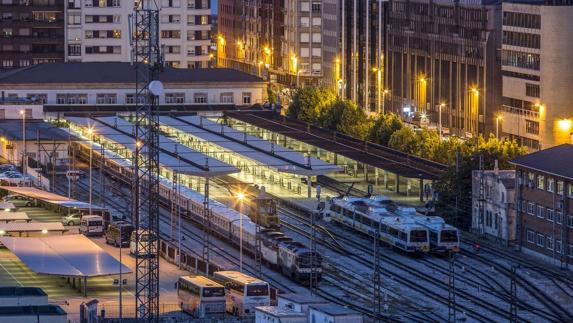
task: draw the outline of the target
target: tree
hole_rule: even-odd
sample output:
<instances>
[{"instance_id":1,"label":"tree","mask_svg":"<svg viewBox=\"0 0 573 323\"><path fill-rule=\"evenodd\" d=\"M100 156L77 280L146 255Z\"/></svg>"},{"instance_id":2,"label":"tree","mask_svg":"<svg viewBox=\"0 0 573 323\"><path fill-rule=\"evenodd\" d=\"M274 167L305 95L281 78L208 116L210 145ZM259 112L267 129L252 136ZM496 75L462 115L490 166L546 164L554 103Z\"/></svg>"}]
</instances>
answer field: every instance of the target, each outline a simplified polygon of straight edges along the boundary
<instances>
[{"instance_id":1,"label":"tree","mask_svg":"<svg viewBox=\"0 0 573 323\"><path fill-rule=\"evenodd\" d=\"M318 124L328 109L336 100L336 93L333 91L325 88L308 86L306 87L296 89L288 108L287 115L309 123Z\"/></svg>"},{"instance_id":2,"label":"tree","mask_svg":"<svg viewBox=\"0 0 573 323\"><path fill-rule=\"evenodd\" d=\"M394 149L396 149L409 154L418 155L420 150L419 139L414 131L411 127L403 127L392 134L388 143L388 146Z\"/></svg>"},{"instance_id":3,"label":"tree","mask_svg":"<svg viewBox=\"0 0 573 323\"><path fill-rule=\"evenodd\" d=\"M388 146L389 141L392 134L397 131L401 129L404 125L402 121L399 116L393 113L388 114L380 115L376 120L373 125L369 132L368 136L368 140L385 146Z\"/></svg>"},{"instance_id":4,"label":"tree","mask_svg":"<svg viewBox=\"0 0 573 323\"><path fill-rule=\"evenodd\" d=\"M366 138L373 122L366 114L363 109L359 108L350 100L343 101L338 99L327 111L324 115L321 121L322 126L348 135L362 140Z\"/></svg>"}]
</instances>

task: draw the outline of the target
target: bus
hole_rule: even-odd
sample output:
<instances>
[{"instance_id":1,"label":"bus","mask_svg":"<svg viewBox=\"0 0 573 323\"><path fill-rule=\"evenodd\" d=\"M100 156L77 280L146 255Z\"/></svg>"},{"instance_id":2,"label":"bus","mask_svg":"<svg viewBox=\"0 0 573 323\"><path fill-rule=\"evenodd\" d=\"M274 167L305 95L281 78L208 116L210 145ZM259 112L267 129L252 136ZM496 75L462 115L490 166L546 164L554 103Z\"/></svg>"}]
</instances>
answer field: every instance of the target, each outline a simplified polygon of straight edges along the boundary
<instances>
[{"instance_id":1,"label":"bus","mask_svg":"<svg viewBox=\"0 0 573 323\"><path fill-rule=\"evenodd\" d=\"M268 283L240 272L234 271L220 271L214 273L214 278L224 286L226 290L226 311L236 316L255 316L255 307L260 306L270 306L270 288Z\"/></svg>"},{"instance_id":2,"label":"bus","mask_svg":"<svg viewBox=\"0 0 573 323\"><path fill-rule=\"evenodd\" d=\"M180 276L177 285L177 292L180 305L182 310L197 318L203 318L224 317L226 308L225 288L220 284L206 277L197 275Z\"/></svg>"}]
</instances>

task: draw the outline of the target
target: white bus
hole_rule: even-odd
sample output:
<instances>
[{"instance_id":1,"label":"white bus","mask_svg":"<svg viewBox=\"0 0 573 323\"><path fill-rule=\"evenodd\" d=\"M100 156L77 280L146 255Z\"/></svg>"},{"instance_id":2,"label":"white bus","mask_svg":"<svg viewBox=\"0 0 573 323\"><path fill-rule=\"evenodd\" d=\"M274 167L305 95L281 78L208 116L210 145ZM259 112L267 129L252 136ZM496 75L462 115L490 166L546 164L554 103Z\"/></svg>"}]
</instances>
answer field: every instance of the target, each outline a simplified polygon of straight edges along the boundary
<instances>
[{"instance_id":1,"label":"white bus","mask_svg":"<svg viewBox=\"0 0 573 323\"><path fill-rule=\"evenodd\" d=\"M178 281L177 286L178 297L180 304L182 310L197 318L201 318L224 317L226 308L225 288L220 284L204 276L192 275L187 276L181 276Z\"/></svg>"},{"instance_id":2,"label":"white bus","mask_svg":"<svg viewBox=\"0 0 573 323\"><path fill-rule=\"evenodd\" d=\"M91 235L98 236L103 236L103 226L104 226L102 217L97 215L86 215L81 218L79 232L87 236Z\"/></svg>"},{"instance_id":3,"label":"white bus","mask_svg":"<svg viewBox=\"0 0 573 323\"><path fill-rule=\"evenodd\" d=\"M220 271L214 273L214 278L219 282L225 286L226 292L226 311L236 316L251 316L255 315L255 307L260 306L270 306L270 288L268 283L237 271Z\"/></svg>"}]
</instances>

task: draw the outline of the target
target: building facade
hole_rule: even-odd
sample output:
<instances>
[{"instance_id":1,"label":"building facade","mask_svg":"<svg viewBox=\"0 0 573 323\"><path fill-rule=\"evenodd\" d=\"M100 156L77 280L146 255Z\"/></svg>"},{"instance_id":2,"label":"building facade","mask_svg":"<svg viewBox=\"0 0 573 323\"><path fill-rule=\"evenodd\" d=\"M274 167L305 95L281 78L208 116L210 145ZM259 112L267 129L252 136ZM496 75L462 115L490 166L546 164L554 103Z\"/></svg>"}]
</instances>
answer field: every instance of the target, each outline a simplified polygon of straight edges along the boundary
<instances>
[{"instance_id":1,"label":"building facade","mask_svg":"<svg viewBox=\"0 0 573 323\"><path fill-rule=\"evenodd\" d=\"M501 103L501 80L499 52L501 45L501 1L493 0L463 0L459 1L447 0L434 1L422 0L391 0L389 4L388 23L388 47L384 85L388 92L385 96L386 111L393 111L407 118L414 113L423 114L429 118L430 123L437 124L441 114L442 126L451 133L461 136L469 136L492 131L495 123L495 115Z\"/></svg>"},{"instance_id":2,"label":"building facade","mask_svg":"<svg viewBox=\"0 0 573 323\"><path fill-rule=\"evenodd\" d=\"M245 0L220 0L219 5L219 31L217 47L218 66L230 67L264 77L271 81L287 85L305 84L320 85L336 88L337 81L336 72L339 38L338 29L339 1L333 0L312 1L276 0L249 1Z\"/></svg>"},{"instance_id":3,"label":"building facade","mask_svg":"<svg viewBox=\"0 0 573 323\"><path fill-rule=\"evenodd\" d=\"M512 1L503 3L503 31L502 60L503 86L503 102L501 116L501 127L504 136L516 140L534 150L546 148L563 143L571 143L571 136L573 117L573 105L570 99L570 85L573 80L573 67L570 63L569 53L573 52L573 2L529 1L521 3Z\"/></svg>"},{"instance_id":4,"label":"building facade","mask_svg":"<svg viewBox=\"0 0 573 323\"><path fill-rule=\"evenodd\" d=\"M67 28L66 39L66 60L72 62L130 62L133 57L129 39L130 23L129 15L133 14L133 1L121 0L77 0L69 3L66 9ZM187 68L206 68L210 64L209 47L211 43L210 0L162 0L157 2L160 7L160 42L163 47L166 64L172 67Z\"/></svg>"},{"instance_id":5,"label":"building facade","mask_svg":"<svg viewBox=\"0 0 573 323\"><path fill-rule=\"evenodd\" d=\"M0 64L0 70L23 67L34 64L63 61L65 56L64 35L64 0L0 0Z\"/></svg>"},{"instance_id":6,"label":"building facade","mask_svg":"<svg viewBox=\"0 0 573 323\"><path fill-rule=\"evenodd\" d=\"M135 68L129 63L94 62L90 63L65 63L40 65L0 77L0 90L3 96L13 99L33 98L44 104L44 113L55 111L83 112L88 113L98 111L118 112L134 106L136 102L135 87ZM160 77L165 88L165 93L159 97L160 107L168 110L186 109L191 107L204 108L247 106L263 103L266 95L266 85L261 78L231 69L178 69L166 67ZM11 112L5 111L6 115Z\"/></svg>"},{"instance_id":7,"label":"building facade","mask_svg":"<svg viewBox=\"0 0 573 323\"><path fill-rule=\"evenodd\" d=\"M567 269L573 262L573 202L573 172L570 166L570 162L573 158L573 145L569 144L560 145L517 158L512 162L516 167L517 187L516 191L517 223L516 235L517 241L523 252L534 255Z\"/></svg>"},{"instance_id":8,"label":"building facade","mask_svg":"<svg viewBox=\"0 0 573 323\"><path fill-rule=\"evenodd\" d=\"M516 216L515 203L515 170L501 170L495 169L484 171L474 170L472 176L472 232L482 235L503 245L507 245L515 241Z\"/></svg>"}]
</instances>

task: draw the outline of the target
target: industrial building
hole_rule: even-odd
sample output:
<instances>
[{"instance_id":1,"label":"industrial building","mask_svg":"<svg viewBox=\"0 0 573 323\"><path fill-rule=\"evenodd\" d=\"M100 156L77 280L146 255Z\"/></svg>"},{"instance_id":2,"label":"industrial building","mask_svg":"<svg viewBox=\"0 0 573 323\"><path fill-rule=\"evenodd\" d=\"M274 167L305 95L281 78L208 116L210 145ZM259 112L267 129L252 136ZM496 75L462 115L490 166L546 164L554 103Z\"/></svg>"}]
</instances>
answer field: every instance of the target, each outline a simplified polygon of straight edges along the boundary
<instances>
[{"instance_id":1,"label":"industrial building","mask_svg":"<svg viewBox=\"0 0 573 323\"><path fill-rule=\"evenodd\" d=\"M503 136L511 139L515 139L521 144L535 150L546 148L564 143L572 143L573 106L570 97L570 85L573 80L573 69L570 63L569 53L573 50L573 3L557 1L516 1L503 2L503 38L502 53L503 99L499 121Z\"/></svg>"}]
</instances>

